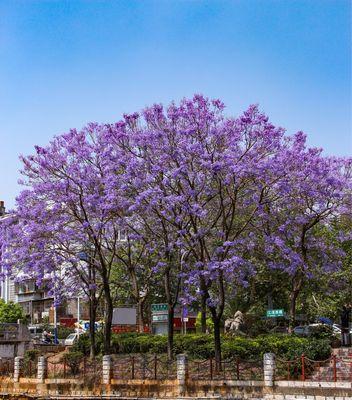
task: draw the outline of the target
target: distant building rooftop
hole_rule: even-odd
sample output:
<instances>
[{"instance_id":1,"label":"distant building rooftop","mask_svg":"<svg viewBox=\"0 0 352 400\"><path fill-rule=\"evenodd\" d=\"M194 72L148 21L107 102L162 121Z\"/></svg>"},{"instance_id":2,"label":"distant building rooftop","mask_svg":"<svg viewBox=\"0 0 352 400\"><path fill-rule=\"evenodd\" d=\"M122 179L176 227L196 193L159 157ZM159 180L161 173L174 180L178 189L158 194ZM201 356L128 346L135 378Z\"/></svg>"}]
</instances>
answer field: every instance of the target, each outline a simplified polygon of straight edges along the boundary
<instances>
[{"instance_id":1,"label":"distant building rooftop","mask_svg":"<svg viewBox=\"0 0 352 400\"><path fill-rule=\"evenodd\" d=\"M1 201L0 199L0 216L6 215L5 214L5 205L4 201Z\"/></svg>"}]
</instances>

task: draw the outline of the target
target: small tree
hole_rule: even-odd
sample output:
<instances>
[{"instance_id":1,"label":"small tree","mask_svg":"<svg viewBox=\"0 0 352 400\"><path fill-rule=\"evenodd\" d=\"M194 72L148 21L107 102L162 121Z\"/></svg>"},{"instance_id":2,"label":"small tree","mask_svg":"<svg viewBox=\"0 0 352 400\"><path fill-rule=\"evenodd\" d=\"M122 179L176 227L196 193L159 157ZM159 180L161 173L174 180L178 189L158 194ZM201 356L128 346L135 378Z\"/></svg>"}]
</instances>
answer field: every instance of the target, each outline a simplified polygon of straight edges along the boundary
<instances>
[{"instance_id":1,"label":"small tree","mask_svg":"<svg viewBox=\"0 0 352 400\"><path fill-rule=\"evenodd\" d=\"M19 320L23 319L24 315L22 307L18 304L16 304L12 302L7 303L3 300L1 298L0 303L0 322L3 323L15 323Z\"/></svg>"}]
</instances>

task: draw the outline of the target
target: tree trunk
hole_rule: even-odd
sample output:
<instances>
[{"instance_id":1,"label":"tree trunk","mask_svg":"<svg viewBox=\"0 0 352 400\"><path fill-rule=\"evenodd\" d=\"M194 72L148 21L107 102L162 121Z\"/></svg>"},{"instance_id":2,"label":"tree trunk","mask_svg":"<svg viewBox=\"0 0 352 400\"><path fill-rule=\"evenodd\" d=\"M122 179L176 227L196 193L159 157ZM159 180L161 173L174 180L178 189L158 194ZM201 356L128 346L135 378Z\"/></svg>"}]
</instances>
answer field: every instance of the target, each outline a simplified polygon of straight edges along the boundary
<instances>
[{"instance_id":1,"label":"tree trunk","mask_svg":"<svg viewBox=\"0 0 352 400\"><path fill-rule=\"evenodd\" d=\"M203 277L202 276L200 281L201 297L201 333L207 333L207 320L206 322L207 316L207 300L208 296L207 294L205 282Z\"/></svg>"},{"instance_id":2,"label":"tree trunk","mask_svg":"<svg viewBox=\"0 0 352 400\"><path fill-rule=\"evenodd\" d=\"M215 361L217 370L220 371L222 370L221 359L222 361L221 352L221 336L220 334L221 326L220 326L225 304L225 295L223 273L220 271L218 279L218 285L219 293L218 306L209 306L212 315L212 319L214 324L214 343ZM209 296L208 292L205 293Z\"/></svg>"},{"instance_id":3,"label":"tree trunk","mask_svg":"<svg viewBox=\"0 0 352 400\"><path fill-rule=\"evenodd\" d=\"M141 297L139 285L135 269L131 266L129 269L130 276L132 281L133 295L137 305L137 323L138 331L143 334L144 328L143 308L146 296Z\"/></svg>"},{"instance_id":4,"label":"tree trunk","mask_svg":"<svg viewBox=\"0 0 352 400\"><path fill-rule=\"evenodd\" d=\"M168 360L172 360L173 358L173 344L174 328L173 324L174 312L174 308L177 300L176 298L174 302L172 298L170 279L170 272L171 271L167 270L165 271L164 280L165 293L166 297L168 306L168 322L167 332L168 336L167 343L167 350Z\"/></svg>"},{"instance_id":5,"label":"tree trunk","mask_svg":"<svg viewBox=\"0 0 352 400\"><path fill-rule=\"evenodd\" d=\"M202 294L201 299L201 333L207 333L207 324L206 317L207 319L206 308L206 298L205 294Z\"/></svg>"},{"instance_id":6,"label":"tree trunk","mask_svg":"<svg viewBox=\"0 0 352 400\"><path fill-rule=\"evenodd\" d=\"M222 370L221 361L222 360L221 353L221 345L220 324L221 318L219 318L213 315L214 331L214 342L215 362L217 372Z\"/></svg>"},{"instance_id":7,"label":"tree trunk","mask_svg":"<svg viewBox=\"0 0 352 400\"><path fill-rule=\"evenodd\" d=\"M290 295L289 323L289 333L292 333L295 325L296 313L296 309L297 299L301 290L303 282L303 275L301 271L297 271L297 272L292 279L292 289Z\"/></svg>"},{"instance_id":8,"label":"tree trunk","mask_svg":"<svg viewBox=\"0 0 352 400\"><path fill-rule=\"evenodd\" d=\"M111 295L110 286L108 280L106 276L103 276L103 286L104 294L106 305L104 325L104 352L105 356L110 354L111 337L112 322L113 312L113 303Z\"/></svg>"},{"instance_id":9,"label":"tree trunk","mask_svg":"<svg viewBox=\"0 0 352 400\"><path fill-rule=\"evenodd\" d=\"M95 326L98 303L96 296L95 275L95 269L92 263L90 261L88 265L89 287L88 289L89 293L89 314L90 320L89 325L90 347L90 358L95 358L96 354L95 331Z\"/></svg>"},{"instance_id":10,"label":"tree trunk","mask_svg":"<svg viewBox=\"0 0 352 400\"><path fill-rule=\"evenodd\" d=\"M145 332L144 331L143 310L143 306L144 302L143 299L139 299L137 303L137 317L138 331L141 333Z\"/></svg>"},{"instance_id":11,"label":"tree trunk","mask_svg":"<svg viewBox=\"0 0 352 400\"><path fill-rule=\"evenodd\" d=\"M173 358L173 349L174 329L173 323L174 315L174 309L173 305L168 304L168 333L167 348L167 352L168 360L172 360Z\"/></svg>"},{"instance_id":12,"label":"tree trunk","mask_svg":"<svg viewBox=\"0 0 352 400\"><path fill-rule=\"evenodd\" d=\"M90 358L94 358L96 354L95 337L95 328L96 316L97 302L95 298L95 290L91 290L90 292L89 301L89 315L90 319L89 326L90 346Z\"/></svg>"},{"instance_id":13,"label":"tree trunk","mask_svg":"<svg viewBox=\"0 0 352 400\"><path fill-rule=\"evenodd\" d=\"M299 294L299 290L295 290L290 293L290 300L289 319L289 333L292 333L295 325L296 311L296 302Z\"/></svg>"}]
</instances>

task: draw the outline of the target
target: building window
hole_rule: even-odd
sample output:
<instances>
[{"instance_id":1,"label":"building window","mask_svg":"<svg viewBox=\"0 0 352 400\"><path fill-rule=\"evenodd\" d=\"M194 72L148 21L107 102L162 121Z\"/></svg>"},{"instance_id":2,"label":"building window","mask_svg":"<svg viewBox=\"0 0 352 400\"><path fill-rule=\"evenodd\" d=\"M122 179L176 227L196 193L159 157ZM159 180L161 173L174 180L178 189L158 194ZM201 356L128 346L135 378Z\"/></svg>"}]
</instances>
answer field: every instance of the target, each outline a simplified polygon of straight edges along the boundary
<instances>
[{"instance_id":1,"label":"building window","mask_svg":"<svg viewBox=\"0 0 352 400\"><path fill-rule=\"evenodd\" d=\"M127 241L127 231L125 230L119 230L118 233L118 241L125 242Z\"/></svg>"}]
</instances>

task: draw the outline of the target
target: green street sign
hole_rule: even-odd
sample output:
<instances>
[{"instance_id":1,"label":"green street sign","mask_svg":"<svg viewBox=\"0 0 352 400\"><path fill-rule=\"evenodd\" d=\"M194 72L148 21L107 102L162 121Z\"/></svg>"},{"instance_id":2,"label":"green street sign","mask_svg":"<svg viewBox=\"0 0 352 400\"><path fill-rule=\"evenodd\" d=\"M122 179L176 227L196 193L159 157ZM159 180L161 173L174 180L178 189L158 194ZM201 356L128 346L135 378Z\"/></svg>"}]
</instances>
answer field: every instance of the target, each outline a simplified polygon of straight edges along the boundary
<instances>
[{"instance_id":1,"label":"green street sign","mask_svg":"<svg viewBox=\"0 0 352 400\"><path fill-rule=\"evenodd\" d=\"M168 315L166 314L163 314L159 315L153 315L152 318L152 322L167 322L168 320Z\"/></svg>"},{"instance_id":2,"label":"green street sign","mask_svg":"<svg viewBox=\"0 0 352 400\"><path fill-rule=\"evenodd\" d=\"M168 311L168 305L165 303L162 303L158 304L152 304L151 307L151 311L153 312Z\"/></svg>"},{"instance_id":3,"label":"green street sign","mask_svg":"<svg viewBox=\"0 0 352 400\"><path fill-rule=\"evenodd\" d=\"M275 309L271 310L267 310L266 312L266 316L269 317L281 317L285 315L283 314L285 314L283 309Z\"/></svg>"}]
</instances>

